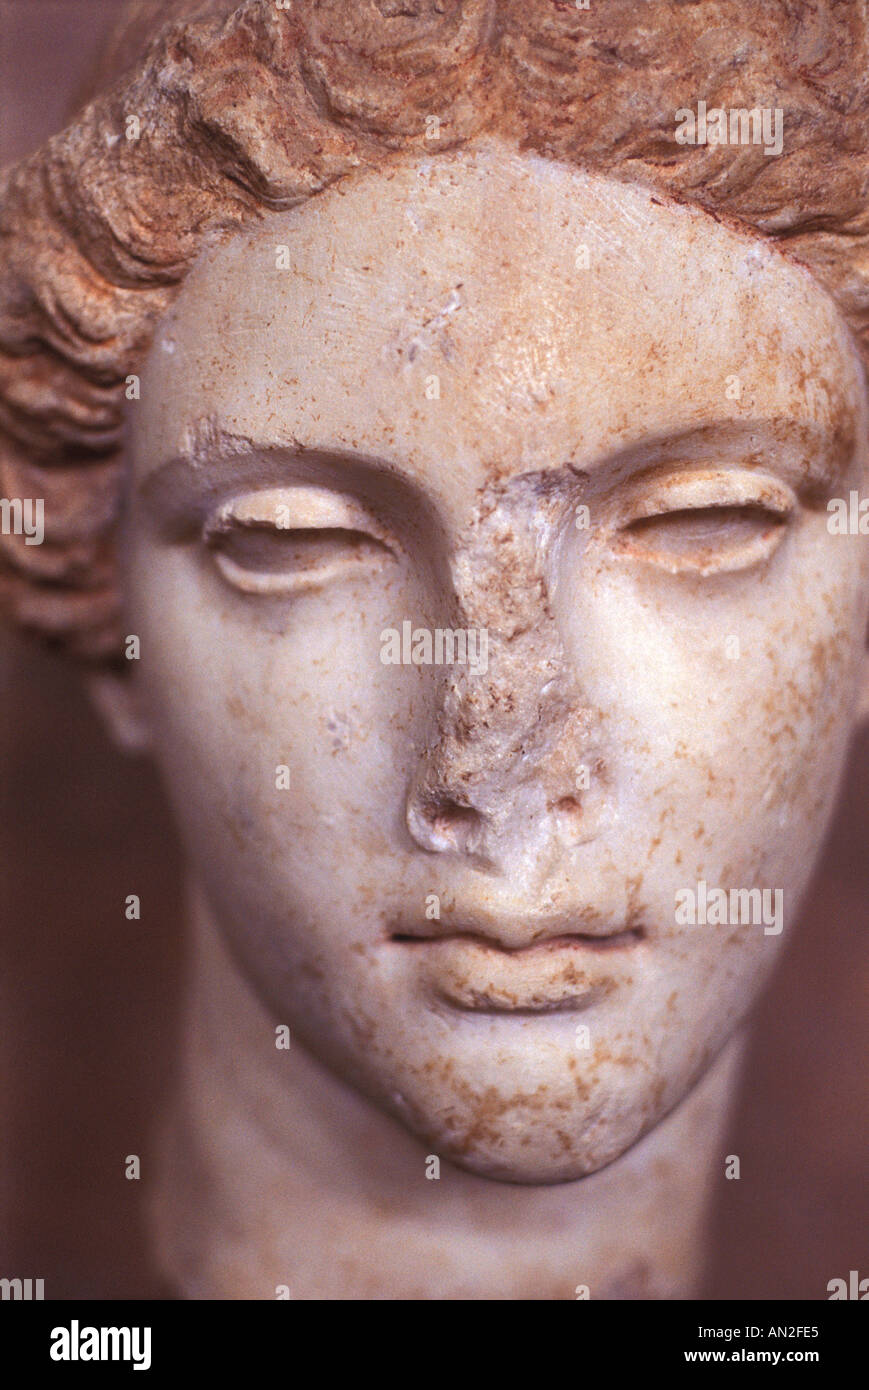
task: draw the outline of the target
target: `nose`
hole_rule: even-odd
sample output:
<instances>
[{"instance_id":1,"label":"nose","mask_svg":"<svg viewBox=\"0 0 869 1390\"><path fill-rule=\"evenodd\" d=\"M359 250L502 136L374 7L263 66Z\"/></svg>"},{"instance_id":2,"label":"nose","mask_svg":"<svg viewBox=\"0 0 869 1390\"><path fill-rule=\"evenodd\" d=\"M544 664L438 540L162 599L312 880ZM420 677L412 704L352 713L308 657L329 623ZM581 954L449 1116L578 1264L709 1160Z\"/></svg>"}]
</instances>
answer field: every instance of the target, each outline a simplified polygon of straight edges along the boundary
<instances>
[{"instance_id":1,"label":"nose","mask_svg":"<svg viewBox=\"0 0 869 1390\"><path fill-rule=\"evenodd\" d=\"M595 736L597 721L580 699L571 676L554 651L550 619L542 618L537 629L508 640L489 632L489 669L485 676L465 669L449 671L440 690L435 734L418 763L407 799L406 825L417 844L427 852L460 854L488 872L504 872L531 858L539 867L551 856L555 845L569 846L590 838L595 822L581 774L591 760L600 768L600 753Z\"/></svg>"},{"instance_id":2,"label":"nose","mask_svg":"<svg viewBox=\"0 0 869 1390\"><path fill-rule=\"evenodd\" d=\"M540 525L538 498L505 498L471 526L453 555L452 575L458 613L457 625L487 637L488 657L485 671L465 664L442 669L436 691L431 733L408 790L406 813L408 830L419 847L429 853L459 855L489 873L512 873L532 863L537 874L563 849L593 837L598 819L582 770L595 766L598 786L603 765L600 716L585 703L550 610L547 585L547 527Z\"/></svg>"}]
</instances>

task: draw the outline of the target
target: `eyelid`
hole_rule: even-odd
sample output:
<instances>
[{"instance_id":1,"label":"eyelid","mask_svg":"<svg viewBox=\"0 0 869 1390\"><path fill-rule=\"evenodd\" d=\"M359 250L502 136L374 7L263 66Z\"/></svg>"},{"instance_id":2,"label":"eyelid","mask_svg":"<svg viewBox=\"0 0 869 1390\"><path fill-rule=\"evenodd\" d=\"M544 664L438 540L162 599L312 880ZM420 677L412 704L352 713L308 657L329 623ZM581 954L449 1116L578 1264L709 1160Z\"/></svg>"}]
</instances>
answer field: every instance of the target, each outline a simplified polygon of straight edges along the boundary
<instances>
[{"instance_id":1,"label":"eyelid","mask_svg":"<svg viewBox=\"0 0 869 1390\"><path fill-rule=\"evenodd\" d=\"M653 565L671 574L692 574L704 577L749 569L769 558L776 549L797 506L796 494L780 480L742 470L710 469L650 480L626 515L622 515L609 538L614 552L624 558ZM703 529L711 525L716 528L711 533Z\"/></svg>"},{"instance_id":2,"label":"eyelid","mask_svg":"<svg viewBox=\"0 0 869 1390\"><path fill-rule=\"evenodd\" d=\"M220 505L206 520L203 530L204 539L209 542L237 526L272 527L276 530L336 529L366 531L391 549L395 546L394 537L384 529L364 506L351 497L318 487L293 486L268 488L247 492Z\"/></svg>"},{"instance_id":3,"label":"eyelid","mask_svg":"<svg viewBox=\"0 0 869 1390\"><path fill-rule=\"evenodd\" d=\"M656 480L630 510L630 516L622 521L621 525L677 511L701 510L706 508L752 506L775 512L784 518L792 513L798 504L796 494L787 484L768 475L728 469L708 469Z\"/></svg>"},{"instance_id":4,"label":"eyelid","mask_svg":"<svg viewBox=\"0 0 869 1390\"><path fill-rule=\"evenodd\" d=\"M400 552L395 540L357 499L320 487L299 485L248 490L217 506L202 527L202 541L224 581L243 594L288 598L312 592L329 583L359 572L372 573Z\"/></svg>"},{"instance_id":5,"label":"eyelid","mask_svg":"<svg viewBox=\"0 0 869 1390\"><path fill-rule=\"evenodd\" d=\"M762 507L783 517L790 516L797 505L797 493L784 482L767 474L749 473L731 468L710 468L654 481L630 510L630 521L641 521L648 517L665 516L667 512L692 512L709 507Z\"/></svg>"}]
</instances>

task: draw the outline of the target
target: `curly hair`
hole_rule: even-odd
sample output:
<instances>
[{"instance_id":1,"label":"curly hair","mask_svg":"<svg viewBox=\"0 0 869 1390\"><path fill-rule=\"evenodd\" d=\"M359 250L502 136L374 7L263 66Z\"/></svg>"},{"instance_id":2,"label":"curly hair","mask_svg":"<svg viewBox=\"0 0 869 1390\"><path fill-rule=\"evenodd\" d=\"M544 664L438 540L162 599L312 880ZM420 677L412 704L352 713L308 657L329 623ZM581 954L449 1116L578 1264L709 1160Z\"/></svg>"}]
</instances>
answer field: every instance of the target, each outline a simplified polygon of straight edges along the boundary
<instances>
[{"instance_id":1,"label":"curly hair","mask_svg":"<svg viewBox=\"0 0 869 1390\"><path fill-rule=\"evenodd\" d=\"M482 133L496 133L526 150L644 185L674 200L689 201L775 242L806 265L835 300L867 357L869 340L869 0L757 0L749 7L708 0L594 0L588 11L567 0L244 0L135 0L109 43L96 96L64 131L0 178L0 489L4 496L45 499L45 541L28 547L18 535L0 535L0 600L16 621L89 661L117 660L121 639L115 545L126 385L208 235L243 227L267 210L294 207L355 168L382 165L397 152L450 150ZM766 158L760 145L678 144L674 114L700 101L721 108L783 108L785 137L780 157Z\"/></svg>"}]
</instances>

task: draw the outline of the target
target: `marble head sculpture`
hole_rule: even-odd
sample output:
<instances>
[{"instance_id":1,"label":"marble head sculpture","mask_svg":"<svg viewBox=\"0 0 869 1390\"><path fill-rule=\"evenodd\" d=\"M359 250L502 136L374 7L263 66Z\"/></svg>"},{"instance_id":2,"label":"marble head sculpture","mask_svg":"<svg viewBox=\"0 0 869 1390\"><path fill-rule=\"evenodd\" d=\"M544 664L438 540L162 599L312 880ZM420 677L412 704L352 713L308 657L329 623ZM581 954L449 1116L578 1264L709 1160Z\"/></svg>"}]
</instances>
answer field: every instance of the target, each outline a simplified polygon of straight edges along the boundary
<instances>
[{"instance_id":1,"label":"marble head sculpture","mask_svg":"<svg viewBox=\"0 0 869 1390\"><path fill-rule=\"evenodd\" d=\"M869 318L866 4L495 3L491 0L247 0L133 5L109 49L98 95L65 131L3 177L0 223L0 464L4 497L44 502L44 539L3 527L2 594L13 618L78 657L112 726L161 765L189 860L195 949L182 1065L154 1203L162 1263L188 1297L670 1297L695 1289L708 1184L723 1170L722 1126L746 1017L792 924L827 822L861 700L869 578L860 527L830 527L834 508L866 485Z\"/></svg>"}]
</instances>

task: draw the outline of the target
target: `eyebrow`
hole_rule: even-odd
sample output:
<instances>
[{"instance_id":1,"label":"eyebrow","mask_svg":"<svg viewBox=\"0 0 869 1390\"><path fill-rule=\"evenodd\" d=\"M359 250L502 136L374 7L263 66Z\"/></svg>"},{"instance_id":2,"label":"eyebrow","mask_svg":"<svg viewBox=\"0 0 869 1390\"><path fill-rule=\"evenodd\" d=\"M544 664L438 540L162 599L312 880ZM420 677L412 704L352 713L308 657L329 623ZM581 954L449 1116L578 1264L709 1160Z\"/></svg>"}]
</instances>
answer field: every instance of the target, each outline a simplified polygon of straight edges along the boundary
<instances>
[{"instance_id":1,"label":"eyebrow","mask_svg":"<svg viewBox=\"0 0 869 1390\"><path fill-rule=\"evenodd\" d=\"M366 473L394 471L400 476L404 470L388 461L338 446L304 444L296 440L286 443L255 439L233 432L209 419L196 421L188 430L184 447L141 479L134 490L149 504L159 507L177 487L214 501L228 486L249 481L261 482L264 462L272 461L278 479L291 468L294 482L308 483L322 479L323 470L331 464L335 472L348 465Z\"/></svg>"},{"instance_id":2,"label":"eyebrow","mask_svg":"<svg viewBox=\"0 0 869 1390\"><path fill-rule=\"evenodd\" d=\"M349 481L364 489L365 480L391 473L397 485L412 488L415 482L399 461L335 445L257 440L230 430L212 416L195 420L186 431L184 447L141 480L136 489L148 509L171 525L173 520L191 522L191 510L201 516L233 489L262 487L269 472L277 483L346 487ZM583 465L554 464L539 471L595 471L607 465L626 475L655 470L669 463L711 462L710 454L720 460L746 463L780 473L806 501L820 501L848 469L857 443L852 418L832 428L818 421L780 417L753 419L725 419L646 437L600 454Z\"/></svg>"},{"instance_id":3,"label":"eyebrow","mask_svg":"<svg viewBox=\"0 0 869 1390\"><path fill-rule=\"evenodd\" d=\"M588 466L589 474L604 462L627 475L656 471L668 463L733 463L779 473L808 504L825 500L833 486L842 480L853 460L857 442L853 417L848 412L834 427L815 420L801 420L786 416L737 419L732 417L639 439L603 456Z\"/></svg>"},{"instance_id":4,"label":"eyebrow","mask_svg":"<svg viewBox=\"0 0 869 1390\"><path fill-rule=\"evenodd\" d=\"M274 486L314 486L356 495L364 506L379 480L378 511L413 514L430 512L430 505L400 462L339 445L306 444L294 439L287 443L255 439L229 430L213 417L194 421L187 431L183 448L142 478L134 488L156 528L168 538L186 536L205 522L210 511L234 492ZM385 473L390 479L390 495L384 508L382 486Z\"/></svg>"}]
</instances>

